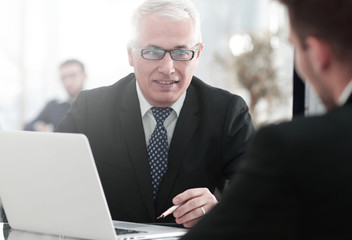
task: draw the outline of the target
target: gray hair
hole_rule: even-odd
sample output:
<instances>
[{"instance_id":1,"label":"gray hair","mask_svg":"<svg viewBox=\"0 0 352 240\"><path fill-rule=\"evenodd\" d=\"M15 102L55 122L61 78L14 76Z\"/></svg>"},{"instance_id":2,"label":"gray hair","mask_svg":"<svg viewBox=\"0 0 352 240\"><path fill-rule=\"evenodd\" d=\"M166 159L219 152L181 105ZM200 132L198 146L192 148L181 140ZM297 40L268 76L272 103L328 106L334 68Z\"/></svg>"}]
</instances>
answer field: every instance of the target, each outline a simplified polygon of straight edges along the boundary
<instances>
[{"instance_id":1,"label":"gray hair","mask_svg":"<svg viewBox=\"0 0 352 240\"><path fill-rule=\"evenodd\" d=\"M198 11L190 0L145 0L134 12L132 16L131 27L132 27L131 32L131 40L137 40L138 31L138 27L140 22L145 16L153 14L160 17L167 18L173 20L180 21L189 18L193 20L197 34L197 39L200 43L202 40L200 25L200 19Z\"/></svg>"}]
</instances>

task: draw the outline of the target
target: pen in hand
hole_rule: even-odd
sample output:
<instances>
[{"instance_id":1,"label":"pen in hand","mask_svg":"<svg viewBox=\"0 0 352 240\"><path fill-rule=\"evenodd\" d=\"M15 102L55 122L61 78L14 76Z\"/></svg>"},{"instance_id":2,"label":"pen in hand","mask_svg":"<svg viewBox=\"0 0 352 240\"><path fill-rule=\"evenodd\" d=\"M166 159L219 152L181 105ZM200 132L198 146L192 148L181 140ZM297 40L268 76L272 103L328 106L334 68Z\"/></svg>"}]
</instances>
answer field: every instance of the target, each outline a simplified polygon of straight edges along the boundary
<instances>
[{"instance_id":1,"label":"pen in hand","mask_svg":"<svg viewBox=\"0 0 352 240\"><path fill-rule=\"evenodd\" d=\"M172 214L176 209L182 205L183 204L178 204L180 205L175 205L171 207L164 212L158 217L157 218L157 219L164 218L170 214Z\"/></svg>"}]
</instances>

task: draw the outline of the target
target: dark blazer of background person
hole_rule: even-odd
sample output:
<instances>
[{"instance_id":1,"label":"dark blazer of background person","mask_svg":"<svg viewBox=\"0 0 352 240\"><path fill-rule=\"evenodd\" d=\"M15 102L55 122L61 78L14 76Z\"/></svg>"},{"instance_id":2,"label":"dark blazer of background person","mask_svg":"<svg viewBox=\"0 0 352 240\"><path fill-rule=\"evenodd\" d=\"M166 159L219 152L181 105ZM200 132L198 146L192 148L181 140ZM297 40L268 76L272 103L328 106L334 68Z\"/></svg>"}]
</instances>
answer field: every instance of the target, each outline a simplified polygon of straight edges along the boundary
<instances>
[{"instance_id":1,"label":"dark blazer of background person","mask_svg":"<svg viewBox=\"0 0 352 240\"><path fill-rule=\"evenodd\" d=\"M35 119L25 125L24 130L31 131L35 131L35 124L39 122L44 122L44 123L52 126L53 130L55 129L60 121L65 115L71 106L72 105L68 102L60 102L56 100L53 100L49 102Z\"/></svg>"},{"instance_id":2,"label":"dark blazer of background person","mask_svg":"<svg viewBox=\"0 0 352 240\"><path fill-rule=\"evenodd\" d=\"M0 222L7 222L7 220L4 210L2 206L2 203L0 199Z\"/></svg>"},{"instance_id":3,"label":"dark blazer of background person","mask_svg":"<svg viewBox=\"0 0 352 240\"><path fill-rule=\"evenodd\" d=\"M194 76L188 89L185 101L175 128L169 151L168 170L161 184L159 192L155 205L152 195L152 186L145 139L136 87L135 74L131 74L111 86L82 92L66 116L58 126L57 131L84 133L89 139L113 220L114 219L141 222L155 222L156 217L172 205L172 197L190 188L207 187L212 193L216 187L223 188L226 179L235 175L237 163L245 156L246 144L254 132L247 106L241 98L219 89L210 87ZM174 222L172 215L161 221Z\"/></svg>"},{"instance_id":4,"label":"dark blazer of background person","mask_svg":"<svg viewBox=\"0 0 352 240\"><path fill-rule=\"evenodd\" d=\"M244 161L223 202L218 204L184 239L343 239L352 239L352 176L351 172L352 166L352 98L350 97L347 104L331 111L324 116L298 119L292 122L264 128L259 130L248 152L248 160Z\"/></svg>"}]
</instances>

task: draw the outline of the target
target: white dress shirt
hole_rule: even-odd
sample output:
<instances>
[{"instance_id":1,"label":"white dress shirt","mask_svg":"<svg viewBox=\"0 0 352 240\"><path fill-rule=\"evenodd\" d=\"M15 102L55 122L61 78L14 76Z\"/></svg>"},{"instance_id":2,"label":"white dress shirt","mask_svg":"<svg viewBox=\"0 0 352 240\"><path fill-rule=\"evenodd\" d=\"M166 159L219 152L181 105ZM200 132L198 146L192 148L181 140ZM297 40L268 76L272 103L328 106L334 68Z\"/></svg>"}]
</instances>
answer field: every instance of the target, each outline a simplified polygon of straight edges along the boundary
<instances>
[{"instance_id":1,"label":"white dress shirt","mask_svg":"<svg viewBox=\"0 0 352 240\"><path fill-rule=\"evenodd\" d=\"M145 98L140 89L138 82L136 81L137 96L138 96L140 107L143 125L145 135L146 145L148 146L149 145L149 141L154 130L156 125L156 121L151 110L152 106ZM177 121L185 99L186 95L186 90L181 96L171 107L173 110L169 116L165 119L164 125L167 131L168 139L168 145L170 146L171 141Z\"/></svg>"},{"instance_id":2,"label":"white dress shirt","mask_svg":"<svg viewBox=\"0 0 352 240\"><path fill-rule=\"evenodd\" d=\"M340 106L344 105L347 101L352 92L352 79L345 88L340 96L338 100L338 105Z\"/></svg>"}]
</instances>

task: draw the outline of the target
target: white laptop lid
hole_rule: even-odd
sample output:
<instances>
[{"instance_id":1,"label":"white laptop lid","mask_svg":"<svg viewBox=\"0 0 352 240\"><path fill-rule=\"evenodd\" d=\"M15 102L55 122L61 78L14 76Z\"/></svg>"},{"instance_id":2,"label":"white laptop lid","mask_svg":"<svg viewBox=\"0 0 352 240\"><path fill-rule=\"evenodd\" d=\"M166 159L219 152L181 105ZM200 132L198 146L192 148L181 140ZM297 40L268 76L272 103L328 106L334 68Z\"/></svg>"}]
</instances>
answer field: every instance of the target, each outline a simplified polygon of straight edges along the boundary
<instances>
[{"instance_id":1,"label":"white laptop lid","mask_svg":"<svg viewBox=\"0 0 352 240\"><path fill-rule=\"evenodd\" d=\"M67 236L91 239L116 239L112 221L101 185L87 138L81 134L26 132L22 131L16 132L0 131L0 195L10 226L15 229Z\"/></svg>"}]
</instances>

